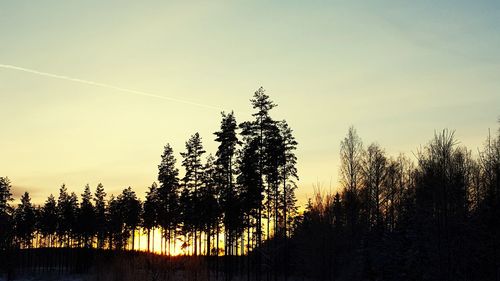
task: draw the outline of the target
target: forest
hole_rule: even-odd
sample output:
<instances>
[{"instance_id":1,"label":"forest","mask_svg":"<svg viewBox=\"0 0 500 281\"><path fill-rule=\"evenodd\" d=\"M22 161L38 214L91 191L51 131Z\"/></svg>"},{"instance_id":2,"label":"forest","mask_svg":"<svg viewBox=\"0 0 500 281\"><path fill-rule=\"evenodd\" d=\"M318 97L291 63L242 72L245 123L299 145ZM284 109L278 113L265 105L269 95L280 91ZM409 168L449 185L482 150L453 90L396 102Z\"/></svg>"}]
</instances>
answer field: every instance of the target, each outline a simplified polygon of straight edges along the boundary
<instances>
[{"instance_id":1,"label":"forest","mask_svg":"<svg viewBox=\"0 0 500 281\"><path fill-rule=\"evenodd\" d=\"M85 186L81 195L70 193L64 184L60 187L57 197L51 194L41 206L33 205L28 191L23 194L17 207L12 204L12 184L8 177L0 177L0 271L11 272L16 270L16 262L8 262L12 257L49 249L79 251L85 249L101 255L111 252L126 253L141 251L157 256L207 261L208 274L194 279L258 280L500 280L500 130L486 136L484 145L475 152L460 144L451 130L436 131L430 141L410 156L403 154L391 156L377 142L365 145L353 126L340 143L339 189L329 194L319 186L302 213L298 211L295 194L299 182L296 152L298 143L287 121L273 119L271 113L276 105L262 88L258 88L251 100L253 120L238 123L233 112L221 114L220 129L212 136L219 146L213 155L204 150L201 136L197 132L189 138L178 158L169 144L165 145L158 168L158 181L151 184L143 200L130 186L119 194L107 196L102 183L95 187ZM136 249L137 239L147 239L147 249ZM184 174L180 174L178 165L183 166Z\"/></svg>"}]
</instances>

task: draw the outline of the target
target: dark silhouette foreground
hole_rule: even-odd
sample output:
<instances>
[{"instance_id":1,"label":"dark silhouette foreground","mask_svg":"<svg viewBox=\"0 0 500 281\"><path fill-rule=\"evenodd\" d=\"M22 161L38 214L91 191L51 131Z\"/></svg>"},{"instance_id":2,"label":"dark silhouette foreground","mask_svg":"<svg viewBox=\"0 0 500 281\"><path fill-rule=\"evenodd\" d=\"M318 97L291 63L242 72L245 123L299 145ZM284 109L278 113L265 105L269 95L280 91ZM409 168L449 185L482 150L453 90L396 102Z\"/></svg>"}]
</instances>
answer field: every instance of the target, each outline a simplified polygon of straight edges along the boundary
<instances>
[{"instance_id":1,"label":"dark silhouette foreground","mask_svg":"<svg viewBox=\"0 0 500 281\"><path fill-rule=\"evenodd\" d=\"M475 153L460 145L452 132L445 130L436 134L430 142L415 153L413 159L402 154L395 157L389 156L381 146L375 143L365 146L354 128L350 128L347 135L341 142L339 171L341 188L335 193L324 193L319 185L303 214L298 215L295 197L297 175L295 151L297 144L286 122L273 120L268 113L275 105L260 88L251 101L255 111L253 120L237 124L233 113L222 114L221 129L214 134L219 145L216 154L202 161L204 151L200 135L196 133L186 143L186 150L181 154L185 175L180 179L172 147L166 144L159 168L158 181L149 188L145 201L141 202L129 186L118 197L111 196L107 201L103 186L98 185L93 196L88 185L79 199L62 185L57 200L51 195L43 206L33 206L27 191L21 198L21 203L16 207L11 206L10 181L0 176L0 269L7 274L75 271L99 277L113 272L112 280L164 280L182 278L190 280L218 279L271 280L301 279L332 280L500 280L500 131L494 136L489 135L483 147ZM160 256L133 251L138 231L147 234L147 250L160 249ZM152 243L155 228L161 230L160 246ZM171 257L180 244L186 257Z\"/></svg>"}]
</instances>

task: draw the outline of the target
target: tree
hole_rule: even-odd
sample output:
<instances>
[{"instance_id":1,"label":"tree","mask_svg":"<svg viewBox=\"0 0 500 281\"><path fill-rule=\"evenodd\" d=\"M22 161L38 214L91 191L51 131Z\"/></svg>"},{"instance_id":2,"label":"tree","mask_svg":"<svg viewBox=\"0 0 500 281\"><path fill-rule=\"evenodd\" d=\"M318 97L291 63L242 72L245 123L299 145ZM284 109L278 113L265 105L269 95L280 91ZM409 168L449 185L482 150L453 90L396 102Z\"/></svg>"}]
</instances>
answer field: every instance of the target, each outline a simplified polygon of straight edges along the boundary
<instances>
[{"instance_id":1,"label":"tree","mask_svg":"<svg viewBox=\"0 0 500 281\"><path fill-rule=\"evenodd\" d=\"M93 206L92 201L92 195L90 190L90 186L87 184L85 187L84 192L81 196L80 208L78 216L78 225L83 239L84 247L90 247L92 246L94 234L96 233L96 213Z\"/></svg>"},{"instance_id":2,"label":"tree","mask_svg":"<svg viewBox=\"0 0 500 281\"><path fill-rule=\"evenodd\" d=\"M108 243L110 249L123 249L130 234L127 230L126 232L124 226L125 225L123 212L124 212L121 200L111 195L108 205L107 220L107 225Z\"/></svg>"},{"instance_id":3,"label":"tree","mask_svg":"<svg viewBox=\"0 0 500 281\"><path fill-rule=\"evenodd\" d=\"M220 185L219 192L219 204L224 215L224 224L226 240L226 254L228 249L232 247L231 243L233 235L235 235L236 224L239 218L238 211L235 207L236 197L236 193L237 193L234 182L234 175L236 174L235 155L239 142L236 131L237 127L237 123L233 112L228 114L221 112L222 118L220 128L220 130L214 133L216 137L215 141L219 143L216 154L214 177L217 177L218 185Z\"/></svg>"},{"instance_id":4,"label":"tree","mask_svg":"<svg viewBox=\"0 0 500 281\"><path fill-rule=\"evenodd\" d=\"M12 232L12 214L13 210L9 203L13 200L11 192L11 184L10 180L6 177L0 177L0 251L8 248L11 246L13 233Z\"/></svg>"},{"instance_id":5,"label":"tree","mask_svg":"<svg viewBox=\"0 0 500 281\"><path fill-rule=\"evenodd\" d=\"M143 228L147 231L147 251L150 252L150 245L151 229L154 229L158 224L158 217L160 206L160 201L158 189L155 181L149 188L146 194L146 200L144 201L143 208L142 224Z\"/></svg>"},{"instance_id":6,"label":"tree","mask_svg":"<svg viewBox=\"0 0 500 281\"><path fill-rule=\"evenodd\" d=\"M383 189L387 171L387 160L385 156L385 153L381 147L377 144L371 144L367 149L367 150L364 154L362 166L362 172L363 174L362 179L363 183L362 192L362 201L364 212L364 216L368 221L368 227L375 227L373 226L381 227L383 223L382 220L382 211Z\"/></svg>"},{"instance_id":7,"label":"tree","mask_svg":"<svg viewBox=\"0 0 500 281\"><path fill-rule=\"evenodd\" d=\"M202 145L201 138L197 132L186 142L186 152L180 153L183 158L182 165L185 169L185 175L183 178L184 187L187 193L189 191L189 196L190 206L185 206L192 209L192 212L185 212L191 214L188 216L187 230L192 228L194 236L194 255L198 255L198 233L197 231L201 226L199 213L201 212L199 201L199 195L198 191L202 183L203 166L201 162L201 157L205 152Z\"/></svg>"},{"instance_id":8,"label":"tree","mask_svg":"<svg viewBox=\"0 0 500 281\"><path fill-rule=\"evenodd\" d=\"M496 139L489 133L483 148L480 152L479 157L479 163L481 170L481 180L484 184L483 192L482 196L489 201L489 205L500 205L500 128L499 131L498 136Z\"/></svg>"},{"instance_id":9,"label":"tree","mask_svg":"<svg viewBox=\"0 0 500 281\"><path fill-rule=\"evenodd\" d=\"M21 198L21 202L16 209L14 213L15 226L16 232L16 236L18 240L22 247L28 248L32 248L32 240L34 235L36 219L35 214L34 208L31 203L31 199L28 192L25 192Z\"/></svg>"},{"instance_id":10,"label":"tree","mask_svg":"<svg viewBox=\"0 0 500 281\"><path fill-rule=\"evenodd\" d=\"M180 214L181 228L181 232L184 237L184 240L181 246L181 249L186 252L190 251L189 250L190 240L190 235L193 230L195 222L194 223L195 210L193 204L192 194L189 189L184 185L180 193L179 200L179 206L181 211Z\"/></svg>"},{"instance_id":11,"label":"tree","mask_svg":"<svg viewBox=\"0 0 500 281\"><path fill-rule=\"evenodd\" d=\"M216 230L219 222L220 214L220 209L217 198L218 192L217 188L218 180L217 168L215 163L215 159L210 153L206 159L206 163L203 169L202 179L203 183L199 193L200 203L201 216L202 229L206 232L206 255L211 255L211 240L214 229Z\"/></svg>"},{"instance_id":12,"label":"tree","mask_svg":"<svg viewBox=\"0 0 500 281\"><path fill-rule=\"evenodd\" d=\"M238 172L237 181L239 189L237 194L236 190L228 190L224 193L222 202L224 202L225 224L231 229L236 229L242 220L242 215L246 221L247 233L247 242L250 251L251 244L250 237L251 228L255 226L257 228L254 234L257 234L258 229L259 213L263 199L263 193L259 186L260 184L258 145L257 138L247 144L246 142L241 151L238 160Z\"/></svg>"},{"instance_id":13,"label":"tree","mask_svg":"<svg viewBox=\"0 0 500 281\"><path fill-rule=\"evenodd\" d=\"M94 196L95 223L95 231L97 235L97 248L101 249L104 248L107 233L106 226L106 204L105 200L106 194L103 186L100 182L96 188Z\"/></svg>"},{"instance_id":14,"label":"tree","mask_svg":"<svg viewBox=\"0 0 500 281\"><path fill-rule=\"evenodd\" d=\"M279 188L280 186L279 182L281 177L280 170L281 167L284 162L284 147L282 137L278 126L278 122L270 121L265 134L263 146L263 174L266 181L266 190L265 188L266 199L265 206L266 204L267 226L267 239L269 240L271 235L270 224L273 220L273 228L274 236L277 236L279 231L278 227L279 227L278 223L280 219L280 204L282 196L282 193Z\"/></svg>"},{"instance_id":15,"label":"tree","mask_svg":"<svg viewBox=\"0 0 500 281\"><path fill-rule=\"evenodd\" d=\"M355 130L354 127L350 127L347 135L341 143L340 156L340 182L345 190L344 195L344 202L346 210L346 222L350 229L350 237L353 238L356 230L359 217L359 212L360 204L358 194L362 178L362 165L363 147L362 142Z\"/></svg>"},{"instance_id":16,"label":"tree","mask_svg":"<svg viewBox=\"0 0 500 281\"><path fill-rule=\"evenodd\" d=\"M132 239L132 250L136 249L135 248L135 231L140 224L141 213L142 211L142 207L141 203L134 192L131 187L127 187L129 188L124 189L121 194L117 198L119 207L121 211L121 215L123 216L123 221L126 233L131 233ZM131 235L127 234L126 236L127 238Z\"/></svg>"},{"instance_id":17,"label":"tree","mask_svg":"<svg viewBox=\"0 0 500 281\"><path fill-rule=\"evenodd\" d=\"M264 146L266 135L270 126L270 125L274 123L268 112L276 106L270 99L261 86L254 94L253 98L250 100L253 108L257 111L251 115L255 117L256 120L244 122L240 124L241 132L244 141L247 145L251 143L255 140L257 145L258 159L258 172L259 176L258 189L257 187L258 192L262 194L264 191L264 182L263 182L265 159L266 155L264 153ZM259 204L256 226L256 246L259 247L262 243L262 204Z\"/></svg>"},{"instance_id":18,"label":"tree","mask_svg":"<svg viewBox=\"0 0 500 281\"><path fill-rule=\"evenodd\" d=\"M13 200L11 192L11 184L10 180L6 177L0 177L0 213L3 214L7 214L13 211L9 203L9 202L14 201Z\"/></svg>"},{"instance_id":19,"label":"tree","mask_svg":"<svg viewBox=\"0 0 500 281\"><path fill-rule=\"evenodd\" d=\"M176 161L173 150L168 143L164 148L164 152L161 156L161 162L157 169L159 169L158 178L160 185L158 189L159 202L160 206L158 216L158 223L166 233L162 239L166 236L168 245L170 246L170 239L174 231L173 237L174 245L175 248L175 233L181 220L181 211L179 201L180 190L178 174L180 173L176 167Z\"/></svg>"},{"instance_id":20,"label":"tree","mask_svg":"<svg viewBox=\"0 0 500 281\"><path fill-rule=\"evenodd\" d=\"M288 234L288 226L292 223L290 219L296 216L297 210L295 192L297 186L295 181L299 180L297 168L297 159L295 152L298 144L293 135L293 130L288 125L285 120L279 123L282 142L282 151L283 155L281 158L283 162L280 167L280 174L282 178L283 190L283 200L282 204L283 208L283 233L286 238Z\"/></svg>"},{"instance_id":21,"label":"tree","mask_svg":"<svg viewBox=\"0 0 500 281\"><path fill-rule=\"evenodd\" d=\"M52 247L54 246L54 235L56 234L58 223L58 216L57 203L52 193L45 202L41 210L40 223L40 230L42 235L49 241L47 246Z\"/></svg>"},{"instance_id":22,"label":"tree","mask_svg":"<svg viewBox=\"0 0 500 281\"><path fill-rule=\"evenodd\" d=\"M65 184L63 184L60 189L59 193L58 204L57 203L59 221L58 226L58 232L60 244L65 245L67 247L71 247L71 240L74 233L76 223L78 206L78 202L77 198L76 193L68 194Z\"/></svg>"},{"instance_id":23,"label":"tree","mask_svg":"<svg viewBox=\"0 0 500 281\"><path fill-rule=\"evenodd\" d=\"M467 220L469 210L467 196L469 185L468 175L470 158L467 151L458 147L453 132L444 129L441 133L435 135L434 139L418 154L418 167L416 175L416 221L418 236L417 240L420 250L420 257L430 261L433 270L438 274L438 278L442 280L448 280L453 276L457 277L464 273L460 270L465 262L467 251L453 245L463 245L463 238L465 234L464 224Z\"/></svg>"}]
</instances>

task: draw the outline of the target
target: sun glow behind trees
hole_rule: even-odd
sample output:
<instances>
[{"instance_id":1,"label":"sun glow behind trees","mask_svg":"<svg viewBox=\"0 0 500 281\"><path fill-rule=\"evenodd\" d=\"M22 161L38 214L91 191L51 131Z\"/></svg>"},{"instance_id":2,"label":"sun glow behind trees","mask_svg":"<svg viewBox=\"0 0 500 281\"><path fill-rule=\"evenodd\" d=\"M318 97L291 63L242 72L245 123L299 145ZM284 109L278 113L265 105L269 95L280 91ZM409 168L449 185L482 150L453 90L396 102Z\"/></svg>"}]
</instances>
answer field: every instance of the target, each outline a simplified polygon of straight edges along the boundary
<instances>
[{"instance_id":1,"label":"sun glow behind trees","mask_svg":"<svg viewBox=\"0 0 500 281\"><path fill-rule=\"evenodd\" d=\"M80 197L74 192L69 192L65 184L60 187L57 199L51 194L43 206L34 207L27 191L22 198L7 229L13 230L12 244L22 248L41 247L66 247L139 250L171 255L243 255L263 245L264 241L273 238L286 239L291 233L297 211L295 194L297 175L295 150L297 145L291 129L286 122L273 120L269 111L276 106L261 87L255 92L251 102L255 112L252 120L238 124L234 113L222 113L220 131L215 132L215 141L219 144L214 156L204 150L202 138L199 133L194 133L185 144L184 150L180 151L181 161L177 161L176 153L170 144L166 144L158 168L158 180L149 187L144 200L130 187L124 188L120 194L107 196L102 184L98 184L94 191L87 183ZM179 163L184 169L184 175L179 174ZM5 185L10 191L10 183Z\"/></svg>"}]
</instances>

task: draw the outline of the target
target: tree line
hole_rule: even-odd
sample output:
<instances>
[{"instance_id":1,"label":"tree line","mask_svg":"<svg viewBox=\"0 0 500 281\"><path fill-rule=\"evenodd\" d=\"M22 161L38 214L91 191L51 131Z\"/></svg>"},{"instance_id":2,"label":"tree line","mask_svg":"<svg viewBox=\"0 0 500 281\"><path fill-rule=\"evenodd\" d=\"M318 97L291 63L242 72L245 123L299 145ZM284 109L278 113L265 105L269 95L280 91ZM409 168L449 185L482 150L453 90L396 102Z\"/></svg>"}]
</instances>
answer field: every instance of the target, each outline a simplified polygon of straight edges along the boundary
<instances>
[{"instance_id":1,"label":"tree line","mask_svg":"<svg viewBox=\"0 0 500 281\"><path fill-rule=\"evenodd\" d=\"M160 252L169 256L178 245L189 255L226 256L245 255L248 280L253 275L259 280L264 271L269 279L293 275L310 280L500 280L500 129L493 136L489 133L483 146L474 152L459 143L452 131L436 132L433 138L410 157L403 154L391 156L377 143L365 145L352 126L340 144L339 191L327 194L318 186L314 197L309 200L304 213L298 215L295 196L298 181L295 151L298 145L287 122L273 120L269 112L276 106L260 87L250 101L254 110L253 119L238 124L233 113L222 113L220 129L213 134L218 147L214 155L206 155L200 135L196 133L187 141L179 162L186 172L180 176L174 151L170 144L165 146L158 169L158 182L149 187L143 203L129 186L117 196L108 197L100 183L93 192L87 184L80 197L61 186L57 200L52 194L42 206L33 206L28 193L24 193L18 206L12 206L11 184L8 178L0 177L0 249L40 247L72 247L110 249L133 249L139 232L147 234L148 251L155 232L161 232Z\"/></svg>"},{"instance_id":2,"label":"tree line","mask_svg":"<svg viewBox=\"0 0 500 281\"><path fill-rule=\"evenodd\" d=\"M192 255L243 255L262 245L263 241L278 236L290 236L297 210L295 195L297 176L295 149L298 145L286 121L273 120L269 112L276 106L261 87L254 94L251 103L254 110L253 119L238 124L233 112L228 113L222 112L220 128L214 135L218 146L215 156L204 151L201 135L194 133L185 144L180 163L186 172L180 176L174 151L169 144L165 145L158 169L158 181L149 186L143 203L131 187L126 188L117 196L112 195L108 198L102 184L98 184L94 191L87 184L81 196L69 192L64 184L60 187L58 197L50 195L42 206L34 206L27 191L22 195L18 206L12 206L11 181L6 177L0 177L0 250L13 248L52 247L74 247L108 249L135 249L135 240L141 237L141 232L147 235L147 250L154 246L154 233L159 231L161 235L160 244L155 246L164 254L170 255L176 247L182 247L184 253Z\"/></svg>"},{"instance_id":3,"label":"tree line","mask_svg":"<svg viewBox=\"0 0 500 281\"><path fill-rule=\"evenodd\" d=\"M319 280L499 280L500 276L500 129L495 137L489 134L484 145L476 155L457 141L453 131L445 130L436 134L432 140L414 154L415 161L403 154L396 157L388 156L384 149L376 143L365 146L354 128L350 128L347 135L341 142L339 171L341 188L339 192L329 193L318 191L315 197L311 198L290 243L293 245L292 257L296 274Z\"/></svg>"}]
</instances>

